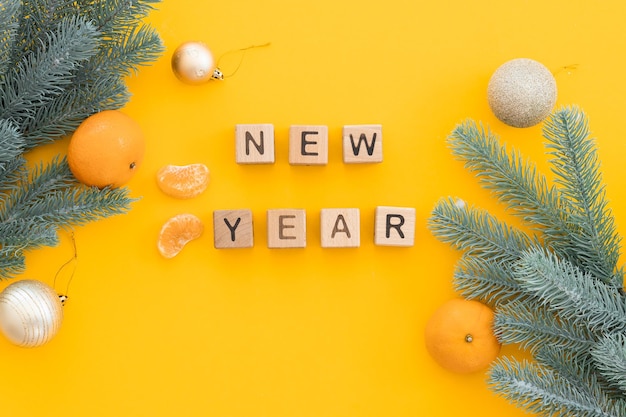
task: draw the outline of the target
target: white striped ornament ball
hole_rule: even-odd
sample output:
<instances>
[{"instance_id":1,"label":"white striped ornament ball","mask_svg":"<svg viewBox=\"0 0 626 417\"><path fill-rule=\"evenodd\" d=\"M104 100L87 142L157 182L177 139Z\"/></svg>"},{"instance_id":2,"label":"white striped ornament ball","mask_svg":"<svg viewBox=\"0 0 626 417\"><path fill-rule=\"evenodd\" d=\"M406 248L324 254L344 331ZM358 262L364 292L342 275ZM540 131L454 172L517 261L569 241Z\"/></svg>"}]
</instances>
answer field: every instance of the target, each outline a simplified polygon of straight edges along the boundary
<instances>
[{"instance_id":1,"label":"white striped ornament ball","mask_svg":"<svg viewBox=\"0 0 626 417\"><path fill-rule=\"evenodd\" d=\"M13 343L22 347L38 347L50 341L60 329L63 317L62 303L59 297L51 287L37 280L23 280L12 283L0 293L0 331Z\"/></svg>"}]
</instances>

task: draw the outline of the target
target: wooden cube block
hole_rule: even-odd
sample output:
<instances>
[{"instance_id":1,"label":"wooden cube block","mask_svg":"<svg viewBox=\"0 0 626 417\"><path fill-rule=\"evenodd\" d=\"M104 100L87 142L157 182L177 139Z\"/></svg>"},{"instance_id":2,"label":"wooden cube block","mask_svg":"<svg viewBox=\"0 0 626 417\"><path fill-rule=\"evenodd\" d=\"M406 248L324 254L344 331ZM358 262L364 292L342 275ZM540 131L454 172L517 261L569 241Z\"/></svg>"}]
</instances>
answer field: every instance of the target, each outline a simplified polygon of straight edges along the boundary
<instances>
[{"instance_id":1,"label":"wooden cube block","mask_svg":"<svg viewBox=\"0 0 626 417\"><path fill-rule=\"evenodd\" d=\"M325 248L356 247L360 247L360 212L358 208L338 208L336 209L326 208L321 210L320 216L321 228L321 246Z\"/></svg>"},{"instance_id":2,"label":"wooden cube block","mask_svg":"<svg viewBox=\"0 0 626 417\"><path fill-rule=\"evenodd\" d=\"M415 235L416 212L414 208L380 206L376 208L375 219L375 231L374 244L382 246L404 246L408 247L414 245Z\"/></svg>"},{"instance_id":3,"label":"wooden cube block","mask_svg":"<svg viewBox=\"0 0 626 417\"><path fill-rule=\"evenodd\" d=\"M269 248L306 248L306 211L302 209L272 209L267 211L267 222L268 244Z\"/></svg>"},{"instance_id":4,"label":"wooden cube block","mask_svg":"<svg viewBox=\"0 0 626 417\"><path fill-rule=\"evenodd\" d=\"M293 165L326 165L328 162L328 127L322 125L318 126L308 125L291 125L289 133L289 163Z\"/></svg>"},{"instance_id":5,"label":"wooden cube block","mask_svg":"<svg viewBox=\"0 0 626 417\"><path fill-rule=\"evenodd\" d=\"M253 233L253 218L252 211L247 209L239 210L218 210L213 212L214 230L214 245L216 249L235 248L248 248L253 247L254 242Z\"/></svg>"},{"instance_id":6,"label":"wooden cube block","mask_svg":"<svg viewBox=\"0 0 626 417\"><path fill-rule=\"evenodd\" d=\"M275 150L274 127L272 124L239 124L235 126L236 158L236 163L241 164L271 164L275 162Z\"/></svg>"},{"instance_id":7,"label":"wooden cube block","mask_svg":"<svg viewBox=\"0 0 626 417\"><path fill-rule=\"evenodd\" d=\"M382 142L382 125L372 124L374 125L347 125L343 127L343 157L344 163L378 163L383 161Z\"/></svg>"}]
</instances>

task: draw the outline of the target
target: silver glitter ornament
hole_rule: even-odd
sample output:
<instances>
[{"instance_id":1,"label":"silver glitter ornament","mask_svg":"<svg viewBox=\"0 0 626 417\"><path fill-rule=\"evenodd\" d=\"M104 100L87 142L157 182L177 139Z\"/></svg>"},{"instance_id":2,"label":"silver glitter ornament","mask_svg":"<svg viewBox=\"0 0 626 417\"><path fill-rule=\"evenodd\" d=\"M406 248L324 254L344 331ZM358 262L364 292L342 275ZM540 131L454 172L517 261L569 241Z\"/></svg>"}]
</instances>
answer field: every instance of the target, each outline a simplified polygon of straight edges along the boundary
<instances>
[{"instance_id":1,"label":"silver glitter ornament","mask_svg":"<svg viewBox=\"0 0 626 417\"><path fill-rule=\"evenodd\" d=\"M495 71L489 82L487 91L489 106L499 120L508 125L519 128L531 127L543 121L550 113L556 102L557 94L556 82L551 72L543 65L535 60L524 58L520 58L506 62Z\"/></svg>"},{"instance_id":2,"label":"silver glitter ornament","mask_svg":"<svg viewBox=\"0 0 626 417\"><path fill-rule=\"evenodd\" d=\"M194 85L201 84L213 79L223 79L223 75L220 70L216 67L216 63L212 53L206 45L201 42L190 41L184 43L177 47L172 56L171 65L173 71L177 78L185 83Z\"/></svg>"},{"instance_id":3,"label":"silver glitter ornament","mask_svg":"<svg viewBox=\"0 0 626 417\"><path fill-rule=\"evenodd\" d=\"M63 319L62 303L59 297L51 287L39 281L33 280L23 280L12 283L0 293L0 331L13 343L22 347L35 347L43 345L52 339L59 330Z\"/></svg>"}]
</instances>

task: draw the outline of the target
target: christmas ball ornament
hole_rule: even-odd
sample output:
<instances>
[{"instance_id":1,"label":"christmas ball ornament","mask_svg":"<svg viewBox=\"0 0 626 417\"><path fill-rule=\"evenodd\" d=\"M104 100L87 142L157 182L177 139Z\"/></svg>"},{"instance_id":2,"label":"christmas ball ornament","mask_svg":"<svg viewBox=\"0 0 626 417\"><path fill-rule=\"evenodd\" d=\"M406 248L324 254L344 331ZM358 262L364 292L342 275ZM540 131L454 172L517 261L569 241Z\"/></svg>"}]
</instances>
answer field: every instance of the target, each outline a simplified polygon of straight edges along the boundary
<instances>
[{"instance_id":1,"label":"christmas ball ornament","mask_svg":"<svg viewBox=\"0 0 626 417\"><path fill-rule=\"evenodd\" d=\"M555 104L557 96L556 82L551 72L543 64L531 59L521 58L509 61L500 66L494 73L489 82L487 91L489 106L497 118L504 123L511 126L521 128L534 126L544 120L550 113Z\"/></svg>"},{"instance_id":2,"label":"christmas ball ornament","mask_svg":"<svg viewBox=\"0 0 626 417\"><path fill-rule=\"evenodd\" d=\"M52 339L60 329L63 316L62 303L59 297L51 287L39 281L33 280L23 280L12 283L0 293L0 331L13 343L22 347L35 347L43 345Z\"/></svg>"},{"instance_id":3,"label":"christmas ball ornament","mask_svg":"<svg viewBox=\"0 0 626 417\"><path fill-rule=\"evenodd\" d=\"M204 43L192 41L186 42L177 47L172 56L171 63L172 69L177 78L185 83L195 85L204 83L212 79L223 79L222 73L216 66L215 60L211 51Z\"/></svg>"}]
</instances>

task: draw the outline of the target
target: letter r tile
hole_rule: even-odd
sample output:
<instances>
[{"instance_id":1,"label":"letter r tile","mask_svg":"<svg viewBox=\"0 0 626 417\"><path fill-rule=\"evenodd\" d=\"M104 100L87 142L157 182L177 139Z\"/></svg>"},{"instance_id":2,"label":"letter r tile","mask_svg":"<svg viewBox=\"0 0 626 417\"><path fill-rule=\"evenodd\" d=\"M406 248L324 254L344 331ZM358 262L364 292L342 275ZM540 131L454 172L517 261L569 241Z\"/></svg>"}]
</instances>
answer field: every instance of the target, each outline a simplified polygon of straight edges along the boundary
<instances>
[{"instance_id":1,"label":"letter r tile","mask_svg":"<svg viewBox=\"0 0 626 417\"><path fill-rule=\"evenodd\" d=\"M416 212L415 208L379 206L376 208L375 221L375 232L374 241L375 245L384 246L403 246L405 247L414 246L416 218Z\"/></svg>"}]
</instances>

